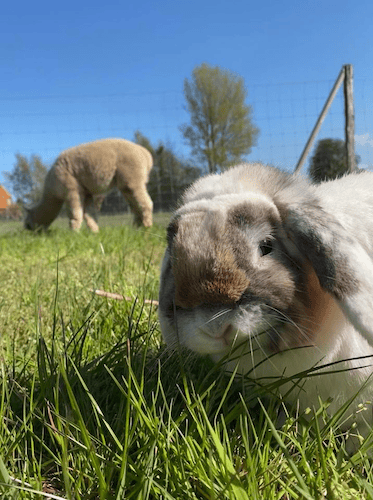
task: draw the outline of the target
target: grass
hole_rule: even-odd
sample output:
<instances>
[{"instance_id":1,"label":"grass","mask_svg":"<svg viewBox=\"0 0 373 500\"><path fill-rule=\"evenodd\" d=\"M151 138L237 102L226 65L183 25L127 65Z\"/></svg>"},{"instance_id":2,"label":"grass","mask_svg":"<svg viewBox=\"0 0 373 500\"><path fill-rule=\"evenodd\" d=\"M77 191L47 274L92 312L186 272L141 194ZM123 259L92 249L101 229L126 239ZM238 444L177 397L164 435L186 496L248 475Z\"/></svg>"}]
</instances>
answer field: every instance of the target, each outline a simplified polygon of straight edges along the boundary
<instances>
[{"instance_id":1,"label":"grass","mask_svg":"<svg viewBox=\"0 0 373 500\"><path fill-rule=\"evenodd\" d=\"M183 352L170 356L162 344L155 306L144 304L144 298L157 299L160 263L165 246L165 225L169 216L157 216L155 226L149 230L136 230L119 218L101 218L101 232L95 236L84 230L79 234L70 233L65 219L55 223L49 233L38 236L24 232L19 225L0 226L0 344L1 366L0 385L0 497L6 499L228 499L373 499L373 475L371 461L364 452L348 457L344 450L344 440L322 406L306 420L295 412L284 413L283 425L277 424L280 405L263 397L259 402L239 381L226 377L206 358L197 359ZM132 301L118 301L96 296L92 289L102 289L131 297Z\"/></svg>"}]
</instances>

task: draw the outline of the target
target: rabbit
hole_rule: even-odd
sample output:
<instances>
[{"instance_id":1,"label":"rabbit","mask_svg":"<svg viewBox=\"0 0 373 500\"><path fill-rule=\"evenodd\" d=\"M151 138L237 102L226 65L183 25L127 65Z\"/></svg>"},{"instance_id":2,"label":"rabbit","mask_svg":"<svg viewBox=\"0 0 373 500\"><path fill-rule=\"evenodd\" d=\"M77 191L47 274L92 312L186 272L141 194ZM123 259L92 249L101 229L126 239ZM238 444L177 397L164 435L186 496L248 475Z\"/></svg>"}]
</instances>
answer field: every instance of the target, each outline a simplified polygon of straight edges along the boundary
<instances>
[{"instance_id":1,"label":"rabbit","mask_svg":"<svg viewBox=\"0 0 373 500\"><path fill-rule=\"evenodd\" d=\"M362 435L369 433L372 422L372 409L369 403L373 396L373 385L370 381L373 370L373 173L367 171L349 174L339 179L315 185L300 176L258 163L248 163L233 167L220 174L212 174L198 180L186 190L179 207L173 215L167 231L167 246L162 263L159 296L159 318L162 335L170 349L176 349L179 345L199 354L211 356L214 361L224 363L227 370L253 379L262 384L279 379L287 381L278 390L291 402L299 402L300 408L319 407L319 398L331 401L328 411L332 414L353 397L354 418ZM300 384L290 378L307 370L311 371Z\"/></svg>"}]
</instances>

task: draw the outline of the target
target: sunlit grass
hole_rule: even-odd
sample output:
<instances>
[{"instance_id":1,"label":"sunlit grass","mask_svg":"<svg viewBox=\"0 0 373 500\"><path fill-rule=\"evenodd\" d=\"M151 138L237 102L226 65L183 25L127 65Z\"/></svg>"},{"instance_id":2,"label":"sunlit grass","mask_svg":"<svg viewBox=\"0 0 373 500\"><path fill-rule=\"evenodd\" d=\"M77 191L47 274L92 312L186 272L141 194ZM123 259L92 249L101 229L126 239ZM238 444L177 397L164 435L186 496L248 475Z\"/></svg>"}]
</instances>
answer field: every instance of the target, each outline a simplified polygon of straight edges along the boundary
<instances>
[{"instance_id":1,"label":"sunlit grass","mask_svg":"<svg viewBox=\"0 0 373 500\"><path fill-rule=\"evenodd\" d=\"M1 386L0 409L0 498L39 499L43 498L92 499L323 499L373 499L371 462L366 453L349 458L345 452L344 442L323 407L311 409L308 420L263 395L259 401L241 381L226 376L206 358L196 359L183 351L170 356L161 342L156 307L144 303L143 298L157 299L161 258L165 247L165 225L168 218L164 217L150 230L137 230L124 224L110 225L108 218L97 236L83 230L80 235L72 233L65 227L53 226L49 233L36 236L17 229L0 237L0 278ZM131 297L131 301L118 301L95 296L93 289L102 289Z\"/></svg>"}]
</instances>

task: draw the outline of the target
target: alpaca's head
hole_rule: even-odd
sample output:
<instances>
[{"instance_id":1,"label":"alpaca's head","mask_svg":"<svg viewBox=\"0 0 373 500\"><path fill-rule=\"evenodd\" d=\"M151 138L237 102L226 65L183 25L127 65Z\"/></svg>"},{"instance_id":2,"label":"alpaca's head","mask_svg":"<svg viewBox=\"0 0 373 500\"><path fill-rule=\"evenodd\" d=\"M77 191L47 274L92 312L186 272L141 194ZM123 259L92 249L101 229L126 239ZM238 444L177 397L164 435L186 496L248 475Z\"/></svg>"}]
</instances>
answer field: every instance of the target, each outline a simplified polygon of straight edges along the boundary
<instances>
[{"instance_id":1,"label":"alpaca's head","mask_svg":"<svg viewBox=\"0 0 373 500\"><path fill-rule=\"evenodd\" d=\"M36 223L34 215L34 210L29 208L25 208L25 212L24 227L27 230L38 232L44 230L46 230L49 226L49 224Z\"/></svg>"},{"instance_id":2,"label":"alpaca's head","mask_svg":"<svg viewBox=\"0 0 373 500\"><path fill-rule=\"evenodd\" d=\"M31 211L29 209L25 208L25 209L24 228L31 231L34 229L34 225L33 223Z\"/></svg>"}]
</instances>

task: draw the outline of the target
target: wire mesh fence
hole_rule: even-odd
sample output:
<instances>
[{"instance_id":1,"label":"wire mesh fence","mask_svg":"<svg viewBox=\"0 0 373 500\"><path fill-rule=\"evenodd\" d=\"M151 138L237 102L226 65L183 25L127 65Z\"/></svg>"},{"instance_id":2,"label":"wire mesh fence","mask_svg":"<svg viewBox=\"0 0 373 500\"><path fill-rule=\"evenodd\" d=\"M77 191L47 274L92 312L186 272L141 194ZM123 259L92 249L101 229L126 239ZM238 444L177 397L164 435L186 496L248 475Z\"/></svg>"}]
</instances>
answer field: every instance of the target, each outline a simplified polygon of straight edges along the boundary
<instances>
[{"instance_id":1,"label":"wire mesh fence","mask_svg":"<svg viewBox=\"0 0 373 500\"><path fill-rule=\"evenodd\" d=\"M179 127L190 119L184 104L184 97L181 91L167 91L155 93L134 93L88 96L31 96L0 100L0 172L11 171L15 161L15 154L40 156L45 164L50 165L61 151L77 144L107 137L120 137L132 140L137 129L155 145L161 142L167 145L188 164L193 165L188 147L184 144ZM253 108L252 118L260 132L257 142L246 159L250 161L261 161L290 171L294 169L334 81L320 81L258 85L248 84L248 102ZM367 100L373 81L356 78L354 84L355 128L355 149L360 158L360 168L370 168L373 164L373 105ZM329 137L344 140L344 103L343 92L339 91L321 128L318 139ZM152 194L155 210L166 210L175 205L185 185L179 186L172 179L172 169L169 170L167 182L160 179L156 190ZM127 206L119 193L114 191L105 201L102 208L103 213L127 212ZM10 190L3 176L0 183ZM202 174L207 173L202 165L197 165ZM302 171L307 172L307 162Z\"/></svg>"}]
</instances>

